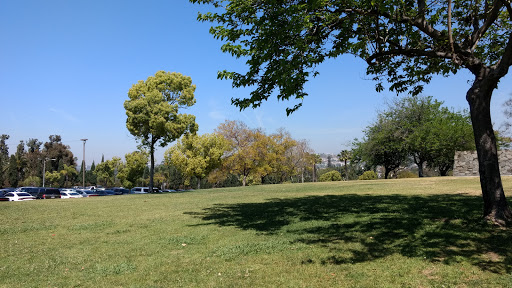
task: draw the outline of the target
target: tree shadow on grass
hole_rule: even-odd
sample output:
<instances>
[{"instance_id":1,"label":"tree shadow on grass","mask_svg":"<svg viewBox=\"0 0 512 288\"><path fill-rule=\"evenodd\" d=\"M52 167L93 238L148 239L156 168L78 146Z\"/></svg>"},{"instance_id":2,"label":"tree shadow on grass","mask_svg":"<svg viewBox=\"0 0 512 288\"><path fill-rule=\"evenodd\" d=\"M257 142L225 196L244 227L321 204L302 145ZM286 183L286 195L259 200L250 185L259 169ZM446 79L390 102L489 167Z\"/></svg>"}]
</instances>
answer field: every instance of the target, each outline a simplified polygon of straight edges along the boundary
<instances>
[{"instance_id":1,"label":"tree shadow on grass","mask_svg":"<svg viewBox=\"0 0 512 288\"><path fill-rule=\"evenodd\" d=\"M457 195L416 196L394 195L361 195L349 194L343 195L312 196L287 199L270 199L266 202L254 203L217 204L200 212L186 212L208 222L201 225L233 226L245 230L253 230L268 234L291 233L298 242L310 245L321 245L327 247L332 255L316 260L326 264L360 263L385 257L396 253L408 257L419 257L448 264L460 262L468 262L485 270L500 274L512 272L512 231L498 229L489 225L482 221L481 212L482 203L480 197ZM346 245L355 243L359 245Z\"/></svg>"}]
</instances>

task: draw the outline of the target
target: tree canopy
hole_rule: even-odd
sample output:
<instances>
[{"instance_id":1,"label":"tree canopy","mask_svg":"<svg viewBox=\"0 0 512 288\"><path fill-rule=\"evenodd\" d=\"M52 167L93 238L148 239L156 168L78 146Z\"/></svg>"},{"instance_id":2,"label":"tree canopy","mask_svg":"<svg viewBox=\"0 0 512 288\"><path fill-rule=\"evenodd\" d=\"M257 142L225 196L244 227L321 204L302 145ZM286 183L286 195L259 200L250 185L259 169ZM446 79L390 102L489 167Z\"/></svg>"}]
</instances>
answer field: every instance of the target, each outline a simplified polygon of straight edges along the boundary
<instances>
[{"instance_id":1,"label":"tree canopy","mask_svg":"<svg viewBox=\"0 0 512 288\"><path fill-rule=\"evenodd\" d=\"M201 180L208 176L212 171L221 165L222 158L228 147L227 141L220 135L214 133L212 134L194 135L196 134L185 135L173 146L165 152L165 161L172 164L189 177L196 177L198 180L198 189L200 189ZM189 181L184 184L188 185Z\"/></svg>"},{"instance_id":2,"label":"tree canopy","mask_svg":"<svg viewBox=\"0 0 512 288\"><path fill-rule=\"evenodd\" d=\"M387 109L379 113L375 122L367 127L365 131L365 137L360 141L356 140L354 144L356 157L359 161L363 161L369 166L383 166L385 170L385 178L388 178L390 172L404 165L410 158L418 167L418 176L422 178L424 164L433 169L437 169L442 177L453 167L453 160L456 151L474 150L474 141L470 121L466 111L458 112L451 111L447 108L440 105L444 104L430 97L410 96L396 99L388 104Z\"/></svg>"},{"instance_id":3,"label":"tree canopy","mask_svg":"<svg viewBox=\"0 0 512 288\"><path fill-rule=\"evenodd\" d=\"M195 122L195 116L187 114L179 113L179 110L194 105L195 101L194 93L196 86L192 84L192 79L179 73L173 72L157 71L154 76L149 76L146 81L140 80L129 89L128 94L129 99L124 102L127 117L126 124L128 131L139 140L142 146L149 149L150 159L150 191L153 187L154 160L155 144L163 147L172 142L180 138L184 133L195 133L199 127Z\"/></svg>"}]
</instances>

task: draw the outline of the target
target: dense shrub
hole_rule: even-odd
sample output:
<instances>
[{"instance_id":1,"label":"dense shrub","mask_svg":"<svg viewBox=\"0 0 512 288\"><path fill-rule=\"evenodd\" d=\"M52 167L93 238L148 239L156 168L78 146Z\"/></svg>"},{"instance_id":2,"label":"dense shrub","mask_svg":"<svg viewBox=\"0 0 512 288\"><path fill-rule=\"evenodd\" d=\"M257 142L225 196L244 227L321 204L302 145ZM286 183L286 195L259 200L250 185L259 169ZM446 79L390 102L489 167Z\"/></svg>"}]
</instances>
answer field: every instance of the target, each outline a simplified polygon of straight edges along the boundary
<instances>
[{"instance_id":1,"label":"dense shrub","mask_svg":"<svg viewBox=\"0 0 512 288\"><path fill-rule=\"evenodd\" d=\"M397 173L397 177L398 179L407 178L418 178L418 174L415 173L411 171L401 171Z\"/></svg>"},{"instance_id":2,"label":"dense shrub","mask_svg":"<svg viewBox=\"0 0 512 288\"><path fill-rule=\"evenodd\" d=\"M373 180L377 179L377 174L373 171L365 171L360 177L359 175L359 180Z\"/></svg>"},{"instance_id":3,"label":"dense shrub","mask_svg":"<svg viewBox=\"0 0 512 288\"><path fill-rule=\"evenodd\" d=\"M337 171L331 171L324 174L319 177L319 182L340 181L342 180L341 174Z\"/></svg>"}]
</instances>

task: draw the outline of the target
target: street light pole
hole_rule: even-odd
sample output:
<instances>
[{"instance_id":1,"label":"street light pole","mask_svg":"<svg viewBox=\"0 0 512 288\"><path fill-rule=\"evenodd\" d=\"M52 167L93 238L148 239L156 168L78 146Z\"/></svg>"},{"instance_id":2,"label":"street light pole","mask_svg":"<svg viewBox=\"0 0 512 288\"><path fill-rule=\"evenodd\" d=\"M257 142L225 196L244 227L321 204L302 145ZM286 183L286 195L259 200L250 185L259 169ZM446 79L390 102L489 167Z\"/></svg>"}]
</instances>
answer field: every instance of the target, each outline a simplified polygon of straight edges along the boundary
<instances>
[{"instance_id":1,"label":"street light pole","mask_svg":"<svg viewBox=\"0 0 512 288\"><path fill-rule=\"evenodd\" d=\"M42 186L44 189L45 185L45 168L46 158L44 158L43 161L43 177Z\"/></svg>"},{"instance_id":2,"label":"street light pole","mask_svg":"<svg viewBox=\"0 0 512 288\"><path fill-rule=\"evenodd\" d=\"M82 164L83 176L83 186L82 186L85 190L85 172L86 168L85 161L85 147L86 141L89 139L81 139L82 142L83 140L83 160Z\"/></svg>"}]
</instances>

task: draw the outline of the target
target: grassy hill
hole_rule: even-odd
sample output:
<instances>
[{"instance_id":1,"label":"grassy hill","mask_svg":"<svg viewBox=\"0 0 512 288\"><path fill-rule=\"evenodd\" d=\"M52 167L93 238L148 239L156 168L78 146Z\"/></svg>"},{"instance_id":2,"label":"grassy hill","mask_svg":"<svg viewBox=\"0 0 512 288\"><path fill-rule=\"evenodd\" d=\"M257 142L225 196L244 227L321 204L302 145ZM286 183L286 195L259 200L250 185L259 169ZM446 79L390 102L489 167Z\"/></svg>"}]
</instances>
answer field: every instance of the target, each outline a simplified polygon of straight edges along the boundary
<instances>
[{"instance_id":1,"label":"grassy hill","mask_svg":"<svg viewBox=\"0 0 512 288\"><path fill-rule=\"evenodd\" d=\"M0 203L0 244L0 287L512 287L512 231L494 229L481 221L482 203L478 178L450 178L435 178L273 185L204 190L173 194L113 196L107 197ZM503 177L506 194L512 200L512 178Z\"/></svg>"}]
</instances>

